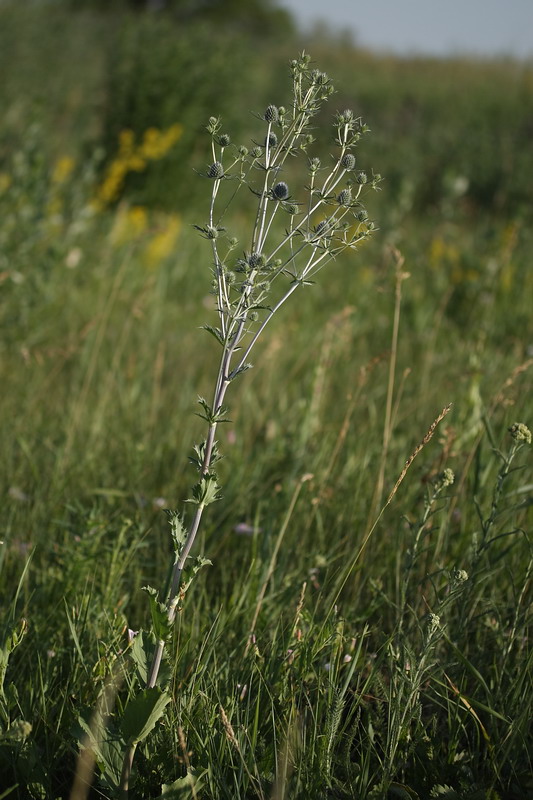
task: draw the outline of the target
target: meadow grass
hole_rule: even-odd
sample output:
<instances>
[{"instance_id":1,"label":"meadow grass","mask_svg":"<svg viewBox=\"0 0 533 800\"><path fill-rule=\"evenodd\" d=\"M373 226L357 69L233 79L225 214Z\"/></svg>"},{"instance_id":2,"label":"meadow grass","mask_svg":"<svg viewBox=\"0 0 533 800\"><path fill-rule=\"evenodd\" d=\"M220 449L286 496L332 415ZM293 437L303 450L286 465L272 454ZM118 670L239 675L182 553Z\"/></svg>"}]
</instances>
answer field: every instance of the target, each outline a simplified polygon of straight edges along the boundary
<instances>
[{"instance_id":1,"label":"meadow grass","mask_svg":"<svg viewBox=\"0 0 533 800\"><path fill-rule=\"evenodd\" d=\"M165 717L137 751L132 798L339 798L368 797L525 798L531 795L530 727L531 458L528 442L516 440L508 430L516 421L531 425L530 232L524 210L485 213L448 190L423 211L386 194L386 187L371 207L381 230L354 258L339 258L322 284L303 289L296 305L279 314L258 350L257 364L231 398L232 425L221 430L223 498L209 510L195 548L214 562L195 577L164 668L173 696ZM205 246L192 229L199 209L181 206L179 232L170 215L147 207L145 217L127 204L88 212L99 179L98 159L77 163L61 184L51 180L58 153L39 159L44 131L37 128L23 138L1 170L12 179L0 197L2 220L2 492L0 699L0 797L85 797L82 780L72 793L84 720L90 721L103 687L113 722L146 675L131 663L128 630L149 629L149 612L141 585L160 585L172 554L162 507L174 507L188 495L190 445L200 438L202 422L193 414L196 397L208 393L218 354L199 328L214 311ZM115 797L105 773L118 768L112 748L99 756L92 797ZM446 404L453 408L418 454L383 514L379 515L404 466ZM398 292L397 248L406 276Z\"/></svg>"}]
</instances>

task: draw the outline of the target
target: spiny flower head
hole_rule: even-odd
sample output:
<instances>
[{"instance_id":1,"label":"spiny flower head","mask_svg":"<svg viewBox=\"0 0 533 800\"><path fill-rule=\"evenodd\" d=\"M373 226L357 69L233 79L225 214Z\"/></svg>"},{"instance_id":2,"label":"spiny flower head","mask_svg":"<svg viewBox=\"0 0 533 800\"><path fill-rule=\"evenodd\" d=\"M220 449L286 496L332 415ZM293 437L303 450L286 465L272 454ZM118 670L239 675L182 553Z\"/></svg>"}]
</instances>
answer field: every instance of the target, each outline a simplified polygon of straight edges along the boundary
<instances>
[{"instance_id":1,"label":"spiny flower head","mask_svg":"<svg viewBox=\"0 0 533 800\"><path fill-rule=\"evenodd\" d=\"M346 188L339 193L337 197L337 202L342 206L349 206L352 200L352 194L350 188Z\"/></svg>"},{"instance_id":2,"label":"spiny flower head","mask_svg":"<svg viewBox=\"0 0 533 800\"><path fill-rule=\"evenodd\" d=\"M209 168L207 174L208 178L218 179L222 178L224 174L224 170L223 166L221 162L217 161L212 164Z\"/></svg>"},{"instance_id":3,"label":"spiny flower head","mask_svg":"<svg viewBox=\"0 0 533 800\"><path fill-rule=\"evenodd\" d=\"M289 188L287 184L283 181L276 183L272 190L272 195L275 200L281 201L286 200L289 196Z\"/></svg>"},{"instance_id":4,"label":"spiny flower head","mask_svg":"<svg viewBox=\"0 0 533 800\"><path fill-rule=\"evenodd\" d=\"M356 161L355 156L351 153L346 153L343 157L341 161L341 165L343 169L348 170L352 170L355 166Z\"/></svg>"},{"instance_id":5,"label":"spiny flower head","mask_svg":"<svg viewBox=\"0 0 533 800\"><path fill-rule=\"evenodd\" d=\"M255 268L253 269L264 267L266 264L266 260L265 256L261 253L253 253L248 256L247 261L250 267Z\"/></svg>"},{"instance_id":6,"label":"spiny flower head","mask_svg":"<svg viewBox=\"0 0 533 800\"><path fill-rule=\"evenodd\" d=\"M274 123L278 122L279 118L279 113L278 108L274 105L269 105L265 111L264 116L265 121L269 122Z\"/></svg>"}]
</instances>

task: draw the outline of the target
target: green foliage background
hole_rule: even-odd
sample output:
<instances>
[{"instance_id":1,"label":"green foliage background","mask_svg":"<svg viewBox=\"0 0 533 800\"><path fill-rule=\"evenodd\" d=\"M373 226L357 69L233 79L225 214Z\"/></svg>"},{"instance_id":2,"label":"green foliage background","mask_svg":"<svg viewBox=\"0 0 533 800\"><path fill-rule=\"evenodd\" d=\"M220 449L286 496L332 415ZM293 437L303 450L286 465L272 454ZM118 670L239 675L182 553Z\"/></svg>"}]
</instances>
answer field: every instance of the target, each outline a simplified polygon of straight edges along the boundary
<instances>
[{"instance_id":1,"label":"green foliage background","mask_svg":"<svg viewBox=\"0 0 533 800\"><path fill-rule=\"evenodd\" d=\"M476 556L511 440L506 429L518 419L531 427L532 349L533 66L509 61L395 59L365 52L326 36L302 43L288 18L265 3L171 4L160 14L113 4L55 2L0 5L0 293L1 465L0 638L0 797L68 798L76 767L79 713L89 718L99 690L127 658L127 628L148 628L148 607L140 586L161 584L167 571L170 545L162 505L177 506L189 493L188 455L201 430L193 408L197 394L208 394L217 352L198 327L211 319L209 255L191 225L205 221L208 198L199 173L211 162L204 127L210 115L220 116L236 145L257 136L257 118L269 103L287 103L287 63L304 45L319 67L333 76L337 91L317 133L317 152L327 153L333 111L351 106L373 129L360 149L360 167L386 177L371 210L381 230L359 254L336 265L278 319L230 403L231 425L221 434L223 499L211 510L198 547L214 564L199 573L187 598L169 671L173 697L168 716L140 751L133 797L156 798L172 783L175 797L369 797L525 798L531 796L530 728L531 456L527 445L518 453L491 524L491 543ZM113 204L96 213L90 202L117 155L120 132L167 128L181 123L183 135L168 155L127 176ZM408 458L444 404L454 408L414 463L351 574L344 573ZM395 300L395 247L405 258L393 401L393 427L379 493ZM457 480L433 511L413 571L406 568L428 488L445 466L453 467ZM145 252L171 225L174 213L182 227L173 247L150 261ZM236 205L231 224L237 237L247 230L247 201ZM438 610L445 632L429 643L427 613ZM145 226L121 235L130 210L141 208ZM253 648L247 647L250 624L266 580ZM54 184L55 165L68 156L73 166L65 180ZM456 595L452 569L466 569L471 582ZM116 696L117 712L132 688L127 680ZM94 796L113 796L102 775ZM233 727L236 747L222 721L221 705ZM284 540L269 573L279 532ZM191 754L179 742L180 725Z\"/></svg>"}]
</instances>

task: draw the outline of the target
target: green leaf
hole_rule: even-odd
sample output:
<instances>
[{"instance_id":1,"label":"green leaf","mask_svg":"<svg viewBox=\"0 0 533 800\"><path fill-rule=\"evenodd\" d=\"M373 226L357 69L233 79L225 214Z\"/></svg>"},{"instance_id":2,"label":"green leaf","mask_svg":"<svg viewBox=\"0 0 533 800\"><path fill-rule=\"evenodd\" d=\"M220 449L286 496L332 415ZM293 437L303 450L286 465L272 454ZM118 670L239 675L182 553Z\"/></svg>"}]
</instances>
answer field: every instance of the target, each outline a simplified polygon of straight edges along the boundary
<instances>
[{"instance_id":1,"label":"green leaf","mask_svg":"<svg viewBox=\"0 0 533 800\"><path fill-rule=\"evenodd\" d=\"M0 651L0 693L3 693L3 685L8 666L9 658L11 654L21 642L27 632L28 625L24 618L19 625L12 626L9 631L5 636Z\"/></svg>"},{"instance_id":2,"label":"green leaf","mask_svg":"<svg viewBox=\"0 0 533 800\"><path fill-rule=\"evenodd\" d=\"M396 782L392 782L389 787L389 792L395 796L404 800L419 800L419 795L412 789L406 785L401 784Z\"/></svg>"},{"instance_id":3,"label":"green leaf","mask_svg":"<svg viewBox=\"0 0 533 800\"><path fill-rule=\"evenodd\" d=\"M168 620L168 614L165 604L161 603L158 598L158 592L152 587L146 586L141 589L148 594L152 619L153 633L157 639L165 641L170 637L172 629L172 625Z\"/></svg>"},{"instance_id":4,"label":"green leaf","mask_svg":"<svg viewBox=\"0 0 533 800\"><path fill-rule=\"evenodd\" d=\"M231 381L239 375L252 368L253 368L253 364L249 363L244 363L244 364L232 371L229 377L230 377Z\"/></svg>"},{"instance_id":5,"label":"green leaf","mask_svg":"<svg viewBox=\"0 0 533 800\"><path fill-rule=\"evenodd\" d=\"M451 786L447 785L436 785L431 789L430 796L432 798L439 798L439 800L460 800L460 796Z\"/></svg>"},{"instance_id":6,"label":"green leaf","mask_svg":"<svg viewBox=\"0 0 533 800\"><path fill-rule=\"evenodd\" d=\"M215 419L211 408L207 402L203 397L199 396L198 398L198 402L202 407L205 413L203 414L199 413L196 415L207 421L211 426Z\"/></svg>"},{"instance_id":7,"label":"green leaf","mask_svg":"<svg viewBox=\"0 0 533 800\"><path fill-rule=\"evenodd\" d=\"M101 714L95 714L90 723L82 717L78 717L78 723L81 733L78 737L80 747L85 748L89 747L93 752L100 771L105 779L115 788L119 786L126 745L126 743L120 734L113 730L109 724L109 720L104 720Z\"/></svg>"},{"instance_id":8,"label":"green leaf","mask_svg":"<svg viewBox=\"0 0 533 800\"><path fill-rule=\"evenodd\" d=\"M178 779L171 784L162 784L162 793L157 800L189 800L197 795L197 794L202 787L200 779L195 775L189 771L185 777Z\"/></svg>"},{"instance_id":9,"label":"green leaf","mask_svg":"<svg viewBox=\"0 0 533 800\"><path fill-rule=\"evenodd\" d=\"M195 562L192 568L192 575L187 582L182 585L181 590L182 598L188 590L192 582L194 577L203 566L212 566L212 560L200 555L196 557Z\"/></svg>"},{"instance_id":10,"label":"green leaf","mask_svg":"<svg viewBox=\"0 0 533 800\"><path fill-rule=\"evenodd\" d=\"M192 487L192 491L193 497L185 501L194 504L206 506L220 499L220 495L218 493L219 488L216 475L210 473L206 473L195 486Z\"/></svg>"},{"instance_id":11,"label":"green leaf","mask_svg":"<svg viewBox=\"0 0 533 800\"><path fill-rule=\"evenodd\" d=\"M131 744L140 742L151 732L164 713L165 709L171 698L168 692L157 687L152 687L142 691L126 705L120 727L124 738Z\"/></svg>"},{"instance_id":12,"label":"green leaf","mask_svg":"<svg viewBox=\"0 0 533 800\"><path fill-rule=\"evenodd\" d=\"M138 673L140 681L145 685L148 681L148 677L152 656L153 656L154 646L150 636L147 632L140 630L134 638L129 651Z\"/></svg>"},{"instance_id":13,"label":"green leaf","mask_svg":"<svg viewBox=\"0 0 533 800\"><path fill-rule=\"evenodd\" d=\"M166 511L171 528L171 533L174 549L176 556L179 556L187 538L187 531L178 512L166 509Z\"/></svg>"},{"instance_id":14,"label":"green leaf","mask_svg":"<svg viewBox=\"0 0 533 800\"><path fill-rule=\"evenodd\" d=\"M206 324L201 327L213 336L221 346L224 346L224 338L220 329Z\"/></svg>"}]
</instances>

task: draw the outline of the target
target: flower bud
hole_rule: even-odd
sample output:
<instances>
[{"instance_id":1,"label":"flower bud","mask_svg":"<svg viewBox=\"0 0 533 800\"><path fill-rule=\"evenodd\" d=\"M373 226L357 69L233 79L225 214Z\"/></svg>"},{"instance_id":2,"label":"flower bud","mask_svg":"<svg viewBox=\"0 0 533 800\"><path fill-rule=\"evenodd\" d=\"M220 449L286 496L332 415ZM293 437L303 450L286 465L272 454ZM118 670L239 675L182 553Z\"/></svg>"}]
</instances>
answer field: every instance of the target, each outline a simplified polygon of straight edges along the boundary
<instances>
[{"instance_id":1,"label":"flower bud","mask_svg":"<svg viewBox=\"0 0 533 800\"><path fill-rule=\"evenodd\" d=\"M356 179L359 184L366 184L368 179L367 174L363 171L362 171L358 173L357 172Z\"/></svg>"},{"instance_id":2,"label":"flower bud","mask_svg":"<svg viewBox=\"0 0 533 800\"><path fill-rule=\"evenodd\" d=\"M278 143L278 139L276 134L272 132L271 132L265 140L265 147L267 146L270 148L274 148L276 147Z\"/></svg>"},{"instance_id":3,"label":"flower bud","mask_svg":"<svg viewBox=\"0 0 533 800\"><path fill-rule=\"evenodd\" d=\"M293 215L297 214L299 209L298 208L297 204L293 203L289 203L284 206L284 210L288 213L292 215Z\"/></svg>"},{"instance_id":4,"label":"flower bud","mask_svg":"<svg viewBox=\"0 0 533 800\"><path fill-rule=\"evenodd\" d=\"M328 75L325 73L318 70L313 70L311 77L313 83L320 86L326 86L329 81Z\"/></svg>"},{"instance_id":5,"label":"flower bud","mask_svg":"<svg viewBox=\"0 0 533 800\"><path fill-rule=\"evenodd\" d=\"M465 570L454 567L451 574L452 580L456 585L465 583L468 579L468 574Z\"/></svg>"},{"instance_id":6,"label":"flower bud","mask_svg":"<svg viewBox=\"0 0 533 800\"><path fill-rule=\"evenodd\" d=\"M219 136L218 142L221 147L226 147L230 144L231 140L229 135L227 134L223 134Z\"/></svg>"},{"instance_id":7,"label":"flower bud","mask_svg":"<svg viewBox=\"0 0 533 800\"><path fill-rule=\"evenodd\" d=\"M516 442L525 442L531 445L532 439L532 435L530 429L523 423L514 423L508 430L512 437Z\"/></svg>"}]
</instances>

